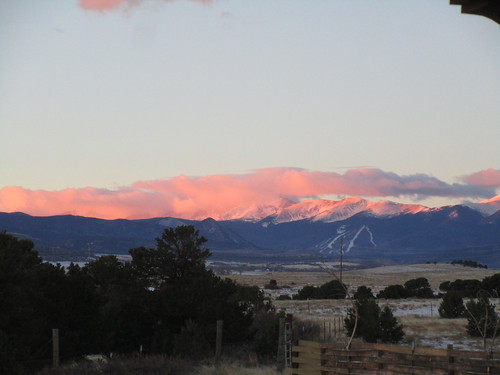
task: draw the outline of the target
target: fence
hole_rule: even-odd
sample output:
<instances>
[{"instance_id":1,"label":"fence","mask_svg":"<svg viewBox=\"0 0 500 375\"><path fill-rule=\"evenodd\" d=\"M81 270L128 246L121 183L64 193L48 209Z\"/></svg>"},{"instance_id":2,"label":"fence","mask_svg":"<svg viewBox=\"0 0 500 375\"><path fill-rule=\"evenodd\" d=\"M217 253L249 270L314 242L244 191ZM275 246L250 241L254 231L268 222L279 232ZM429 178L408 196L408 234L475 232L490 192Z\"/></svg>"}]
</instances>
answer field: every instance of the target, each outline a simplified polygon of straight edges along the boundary
<instances>
[{"instance_id":1,"label":"fence","mask_svg":"<svg viewBox=\"0 0 500 375\"><path fill-rule=\"evenodd\" d=\"M437 349L413 347L396 345L376 344L353 343L351 349L347 350L339 344L325 344L302 340L292 348L292 368L288 369L288 375L338 375L342 374L365 375L463 375L500 374L500 352L491 352L456 350L450 345L448 349Z\"/></svg>"}]
</instances>

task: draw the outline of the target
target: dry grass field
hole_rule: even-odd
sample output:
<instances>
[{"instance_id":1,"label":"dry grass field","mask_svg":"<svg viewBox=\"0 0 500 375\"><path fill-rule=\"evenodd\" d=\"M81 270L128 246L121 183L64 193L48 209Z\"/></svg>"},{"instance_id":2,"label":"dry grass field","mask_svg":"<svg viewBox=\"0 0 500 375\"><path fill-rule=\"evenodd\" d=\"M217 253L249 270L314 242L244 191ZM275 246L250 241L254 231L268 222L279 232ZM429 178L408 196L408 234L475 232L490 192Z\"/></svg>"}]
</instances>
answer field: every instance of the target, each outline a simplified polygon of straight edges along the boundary
<instances>
[{"instance_id":1,"label":"dry grass field","mask_svg":"<svg viewBox=\"0 0 500 375\"><path fill-rule=\"evenodd\" d=\"M205 365L198 368L195 373L197 375L260 375L275 375L282 374L276 368L276 366L267 366L249 367L241 364L241 363L234 362L232 363L224 363L220 366Z\"/></svg>"},{"instance_id":2,"label":"dry grass field","mask_svg":"<svg viewBox=\"0 0 500 375\"><path fill-rule=\"evenodd\" d=\"M379 300L379 306L389 305L399 320L403 324L406 335L405 342L409 343L414 342L418 345L439 348L446 348L448 344L453 344L456 348L471 349L481 349L483 340L468 337L466 333L466 319L440 319L438 311L441 299L406 299L404 300ZM480 279L500 272L499 270L480 269L447 264L423 264L415 265L390 266L367 269L343 271L343 282L347 284L351 291L362 285L370 287L375 293L389 285L402 284L411 279L422 277L426 277L436 293L440 284L445 281L453 281L457 279ZM337 332L342 319L351 305L348 300L276 301L275 299L274 304L277 309L293 314L296 319L317 323L321 329L318 339L329 338L340 340L345 339L345 332ZM239 274L230 276L233 280L246 285L256 285L262 288L272 279L276 280L278 285L283 289L271 290L265 289L266 293L273 299L282 294L294 294L302 287L306 285L313 285L318 286L339 276L337 270L334 276L328 267L320 266L325 269L307 272L265 272L253 274ZM492 300L499 311L500 307L500 300Z\"/></svg>"},{"instance_id":3,"label":"dry grass field","mask_svg":"<svg viewBox=\"0 0 500 375\"><path fill-rule=\"evenodd\" d=\"M437 289L440 283L447 281L453 281L457 279L483 279L483 278L500 272L499 270L464 267L459 265L443 264L432 264L408 265L389 266L366 269L348 270L343 272L343 282L352 288L356 288L361 285L365 285L376 291L389 285L398 284L402 284L408 280L420 277L424 277L428 279L432 288ZM302 287L306 285L320 285L334 278L332 271L338 278L339 272L330 264L320 264L311 268L311 272L264 272L249 274L235 274L227 276L237 282L246 285L255 285L262 287L272 279L276 279L279 285L298 286Z\"/></svg>"}]
</instances>

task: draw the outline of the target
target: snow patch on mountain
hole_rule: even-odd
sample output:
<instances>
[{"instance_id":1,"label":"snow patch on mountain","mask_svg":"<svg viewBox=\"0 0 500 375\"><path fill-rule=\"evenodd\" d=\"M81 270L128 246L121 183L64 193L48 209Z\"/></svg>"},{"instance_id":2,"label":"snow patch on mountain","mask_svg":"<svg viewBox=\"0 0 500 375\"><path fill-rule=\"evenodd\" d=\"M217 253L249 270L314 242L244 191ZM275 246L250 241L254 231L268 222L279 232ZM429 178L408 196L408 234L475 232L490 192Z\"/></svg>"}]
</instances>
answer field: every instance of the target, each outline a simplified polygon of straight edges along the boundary
<instances>
[{"instance_id":1,"label":"snow patch on mountain","mask_svg":"<svg viewBox=\"0 0 500 375\"><path fill-rule=\"evenodd\" d=\"M370 204L366 212L375 216L381 216L390 217L399 215L404 214L415 214L420 212L430 210L426 207L421 205L415 204L401 204L385 200L386 201L382 201Z\"/></svg>"},{"instance_id":2,"label":"snow patch on mountain","mask_svg":"<svg viewBox=\"0 0 500 375\"><path fill-rule=\"evenodd\" d=\"M265 218L270 217L275 217L288 207L292 206L297 203L287 198L280 198L280 199L270 204L266 205L253 205L243 208L242 207L236 208L226 213L220 220L242 220L252 222L257 222Z\"/></svg>"},{"instance_id":3,"label":"snow patch on mountain","mask_svg":"<svg viewBox=\"0 0 500 375\"><path fill-rule=\"evenodd\" d=\"M370 241L375 248L376 246L376 245L373 239L373 234L370 230L366 225L363 225L350 240L347 248L345 251L345 253L349 253L351 249L355 246L355 242L359 236L363 231L367 231L368 234L370 238Z\"/></svg>"},{"instance_id":4,"label":"snow patch on mountain","mask_svg":"<svg viewBox=\"0 0 500 375\"><path fill-rule=\"evenodd\" d=\"M320 221L328 223L344 220L353 216L367 209L371 202L361 198L357 197L350 197L340 201L336 201L330 208L320 213L312 218L313 221Z\"/></svg>"},{"instance_id":5,"label":"snow patch on mountain","mask_svg":"<svg viewBox=\"0 0 500 375\"><path fill-rule=\"evenodd\" d=\"M393 217L408 214L415 214L425 212L433 212L443 207L431 208L416 204L402 204L386 200L377 202L372 202L359 197L351 197L336 201L324 199L308 199L299 202L283 197L274 202L263 205L256 204L248 206L235 208L222 215L209 215L209 213L199 214L200 218L212 217L217 220L242 220L250 222L262 222L262 227L303 220L310 220L314 222L331 223L348 219L360 213L376 217ZM467 203L463 205L480 212L484 217L489 216L500 210L500 195L478 203Z\"/></svg>"},{"instance_id":6,"label":"snow patch on mountain","mask_svg":"<svg viewBox=\"0 0 500 375\"><path fill-rule=\"evenodd\" d=\"M277 214L273 221L276 224L307 219L309 219L321 215L338 206L339 202L321 199L311 199L309 200L305 200L303 201L284 208Z\"/></svg>"},{"instance_id":7,"label":"snow patch on mountain","mask_svg":"<svg viewBox=\"0 0 500 375\"><path fill-rule=\"evenodd\" d=\"M347 246L341 250L346 254L350 252L356 245L356 243L364 231L368 237L369 241L373 247L377 247L375 242L373 233L368 226L364 225L358 228L348 229L349 226L343 225L339 227L338 226L336 235L324 241L317 246L320 250L320 253L325 253L325 252L329 254L340 253L340 249L341 245L340 243L341 239Z\"/></svg>"}]
</instances>

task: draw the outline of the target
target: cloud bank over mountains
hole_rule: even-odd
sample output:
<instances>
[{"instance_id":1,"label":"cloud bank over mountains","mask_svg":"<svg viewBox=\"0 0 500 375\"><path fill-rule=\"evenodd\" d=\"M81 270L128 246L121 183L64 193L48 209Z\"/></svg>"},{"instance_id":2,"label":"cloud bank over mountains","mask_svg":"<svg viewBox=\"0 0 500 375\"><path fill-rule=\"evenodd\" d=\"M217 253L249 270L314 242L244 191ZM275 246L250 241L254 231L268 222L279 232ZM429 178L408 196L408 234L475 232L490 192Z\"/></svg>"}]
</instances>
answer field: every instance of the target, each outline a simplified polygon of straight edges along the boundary
<instances>
[{"instance_id":1,"label":"cloud bank over mountains","mask_svg":"<svg viewBox=\"0 0 500 375\"><path fill-rule=\"evenodd\" d=\"M485 170L466 176L462 176L461 179L464 182L468 184L483 186L488 187L500 187L500 170L496 170L491 168L486 170Z\"/></svg>"},{"instance_id":2,"label":"cloud bank over mountains","mask_svg":"<svg viewBox=\"0 0 500 375\"><path fill-rule=\"evenodd\" d=\"M500 170L489 169L458 178L462 183L448 183L426 174L400 175L375 168L365 168L351 169L342 174L334 172L312 171L295 168L266 168L243 174L212 175L199 177L178 176L171 178L136 182L131 185L114 190L94 187L70 188L57 191L31 190L16 186L0 188L0 212L20 212L41 216L69 214L108 219L124 218L129 219L160 217L174 217L188 219L202 219L209 217L216 219L237 219L257 210L265 211L274 208L284 208L302 200L336 195L341 196L359 196L369 198L405 198L416 202L423 199L435 197L453 198L459 200L488 200L495 196L500 186Z\"/></svg>"}]
</instances>

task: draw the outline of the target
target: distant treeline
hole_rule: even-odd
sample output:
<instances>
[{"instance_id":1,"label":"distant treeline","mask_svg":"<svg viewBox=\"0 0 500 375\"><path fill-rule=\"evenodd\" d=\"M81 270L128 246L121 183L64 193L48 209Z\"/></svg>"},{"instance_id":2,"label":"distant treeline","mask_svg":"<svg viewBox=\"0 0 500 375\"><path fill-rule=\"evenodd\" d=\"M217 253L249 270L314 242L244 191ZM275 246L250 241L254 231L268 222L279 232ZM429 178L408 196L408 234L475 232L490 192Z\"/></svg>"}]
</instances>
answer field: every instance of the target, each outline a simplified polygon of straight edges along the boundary
<instances>
[{"instance_id":1,"label":"distant treeline","mask_svg":"<svg viewBox=\"0 0 500 375\"><path fill-rule=\"evenodd\" d=\"M360 287L364 294L370 298L385 299L428 298L441 298L443 294L451 291L456 292L463 298L477 298L480 293L486 294L491 297L500 297L500 272L491 276L487 276L483 280L469 279L464 280L460 279L442 282L439 286L440 292L434 293L427 278L421 277L409 280L402 285L400 284L390 285L381 290L374 296L371 289L361 285ZM326 283L318 287L314 286L306 286L299 290L293 297L285 296L279 296L281 300L288 299L300 300L317 299L342 299L346 298L347 285L340 283L337 279ZM357 299L357 294L354 292L353 298Z\"/></svg>"},{"instance_id":2,"label":"distant treeline","mask_svg":"<svg viewBox=\"0 0 500 375\"><path fill-rule=\"evenodd\" d=\"M484 265L479 263L475 261L469 260L454 260L450 263L453 265L463 265L464 267L481 268L487 269L488 268L487 265Z\"/></svg>"}]
</instances>

